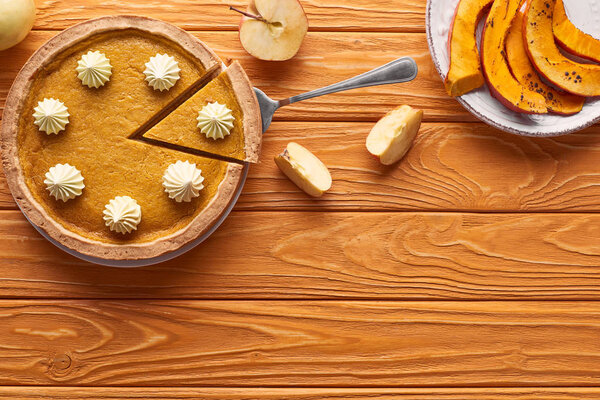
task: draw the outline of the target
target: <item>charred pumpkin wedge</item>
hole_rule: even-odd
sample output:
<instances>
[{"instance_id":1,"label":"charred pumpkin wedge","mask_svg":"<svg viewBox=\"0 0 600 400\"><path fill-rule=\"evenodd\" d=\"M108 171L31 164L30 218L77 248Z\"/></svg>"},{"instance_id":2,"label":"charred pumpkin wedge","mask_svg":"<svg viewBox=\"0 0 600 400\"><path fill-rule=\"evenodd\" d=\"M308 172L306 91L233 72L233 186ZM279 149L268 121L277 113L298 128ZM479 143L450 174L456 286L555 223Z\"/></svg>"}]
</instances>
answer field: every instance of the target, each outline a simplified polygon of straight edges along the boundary
<instances>
[{"instance_id":1,"label":"charred pumpkin wedge","mask_svg":"<svg viewBox=\"0 0 600 400\"><path fill-rule=\"evenodd\" d=\"M555 38L562 47L571 53L586 59L593 61L600 62L600 41L578 29L569 19L566 13L563 0L557 0L554 8L553 25L553 30Z\"/></svg>"},{"instance_id":2,"label":"charred pumpkin wedge","mask_svg":"<svg viewBox=\"0 0 600 400\"><path fill-rule=\"evenodd\" d=\"M569 115L578 113L582 108L586 98L562 92L551 87L542 81L530 61L528 57L523 38L522 27L523 29L523 12L520 10L514 19L506 39L506 55L509 66L515 79L530 90L540 94L544 96L547 108L552 112L564 115Z\"/></svg>"},{"instance_id":3,"label":"charred pumpkin wedge","mask_svg":"<svg viewBox=\"0 0 600 400\"><path fill-rule=\"evenodd\" d=\"M477 48L476 37L476 31L479 22L493 0L460 0L455 11L454 18L449 31L448 50L450 57L450 66L449 71L445 79L445 86L447 93L451 96L460 96L482 86L485 82L481 68L479 52Z\"/></svg>"},{"instance_id":4,"label":"charred pumpkin wedge","mask_svg":"<svg viewBox=\"0 0 600 400\"><path fill-rule=\"evenodd\" d=\"M514 78L510 71L505 55L505 42L508 32L521 4L522 0L496 0L492 6L484 27L482 42L482 63L485 76L487 80L489 89L493 96L508 108L517 112L532 114L539 114L548 113L544 96L530 90Z\"/></svg>"},{"instance_id":5,"label":"charred pumpkin wedge","mask_svg":"<svg viewBox=\"0 0 600 400\"><path fill-rule=\"evenodd\" d=\"M525 12L523 32L527 50L530 59L539 73L556 86L571 93L582 96L600 96L600 65L583 64L572 61L561 54L554 39L553 28L553 19L556 0L528 0Z\"/></svg>"}]
</instances>

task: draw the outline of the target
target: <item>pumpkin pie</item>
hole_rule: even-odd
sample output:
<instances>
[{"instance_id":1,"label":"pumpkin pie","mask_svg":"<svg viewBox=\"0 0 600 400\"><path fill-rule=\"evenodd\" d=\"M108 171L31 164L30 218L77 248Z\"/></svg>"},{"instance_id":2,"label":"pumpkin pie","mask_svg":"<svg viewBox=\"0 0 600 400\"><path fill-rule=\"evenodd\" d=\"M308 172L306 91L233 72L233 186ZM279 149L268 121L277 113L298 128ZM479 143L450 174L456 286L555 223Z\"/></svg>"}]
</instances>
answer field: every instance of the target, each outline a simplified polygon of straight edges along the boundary
<instances>
[{"instance_id":1,"label":"pumpkin pie","mask_svg":"<svg viewBox=\"0 0 600 400\"><path fill-rule=\"evenodd\" d=\"M243 160L256 161L260 144L259 108L251 86L239 64L233 65L237 78L229 78L229 86L216 88L211 96L227 103L236 118L235 131L230 138L244 141L243 146L231 139L226 146L204 148L202 154L193 154L171 146L164 146L139 137L192 97L216 77L221 80L222 62L206 45L184 31L164 22L141 17L117 16L97 19L74 26L51 39L33 55L18 75L8 96L2 122L2 157L8 184L17 203L29 220L63 245L85 255L116 260L153 258L176 250L210 230L231 205L242 180Z\"/></svg>"},{"instance_id":2,"label":"pumpkin pie","mask_svg":"<svg viewBox=\"0 0 600 400\"><path fill-rule=\"evenodd\" d=\"M247 91L252 89L247 77L239 63L235 62L217 77L196 93L178 108L144 134L144 138L207 153L220 155L226 158L257 163L261 141L261 122L260 115L252 104L245 104L254 96ZM210 123L214 112L205 108L216 105L218 112L228 113L231 123L229 127L225 127L222 134L211 135L210 129L203 130L203 122ZM200 115L205 109L204 120Z\"/></svg>"}]
</instances>

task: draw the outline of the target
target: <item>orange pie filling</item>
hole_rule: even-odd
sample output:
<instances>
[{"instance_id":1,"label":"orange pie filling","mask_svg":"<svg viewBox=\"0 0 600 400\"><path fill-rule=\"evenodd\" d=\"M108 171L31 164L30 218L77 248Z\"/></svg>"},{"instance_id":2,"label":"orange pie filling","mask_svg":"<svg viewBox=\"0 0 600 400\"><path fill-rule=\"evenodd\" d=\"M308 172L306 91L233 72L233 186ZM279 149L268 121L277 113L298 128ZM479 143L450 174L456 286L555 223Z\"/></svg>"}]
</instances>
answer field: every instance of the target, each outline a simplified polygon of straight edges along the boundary
<instances>
[{"instance_id":1,"label":"orange pie filling","mask_svg":"<svg viewBox=\"0 0 600 400\"><path fill-rule=\"evenodd\" d=\"M208 71L202 64L174 42L133 29L122 31L96 34L69 48L36 74L19 119L17 136L18 154L25 182L32 195L50 217L68 230L89 239L112 244L143 243L152 241L183 229L212 201L228 172L241 166L217 159L184 153L135 140L130 137L142 126L155 119L199 83ZM201 190L195 192L196 197L177 202L165 192L163 177L170 166L179 161L187 161L201 170L202 178ZM44 182L46 173L57 164L68 164L80 171L86 185L79 195L66 201L60 201L50 195ZM117 196L130 196L141 208L141 221L137 228L126 234L110 230L103 218L104 207ZM45 134L34 124L33 109L46 98L58 99L68 108L69 120L65 128L56 134ZM167 54L177 61L179 79L167 90L157 90L147 83L146 62L158 54ZM103 79L98 87L84 86L76 71L80 59L90 51L102 53L110 62L112 69L109 80ZM244 153L243 132L240 124L236 123L233 133L220 143L207 143L204 150L243 161ZM225 77L222 76L201 91L203 99L213 99L227 103L240 123L243 117ZM189 121L179 122L172 113L174 121L164 120L156 127L177 137Z\"/></svg>"}]
</instances>

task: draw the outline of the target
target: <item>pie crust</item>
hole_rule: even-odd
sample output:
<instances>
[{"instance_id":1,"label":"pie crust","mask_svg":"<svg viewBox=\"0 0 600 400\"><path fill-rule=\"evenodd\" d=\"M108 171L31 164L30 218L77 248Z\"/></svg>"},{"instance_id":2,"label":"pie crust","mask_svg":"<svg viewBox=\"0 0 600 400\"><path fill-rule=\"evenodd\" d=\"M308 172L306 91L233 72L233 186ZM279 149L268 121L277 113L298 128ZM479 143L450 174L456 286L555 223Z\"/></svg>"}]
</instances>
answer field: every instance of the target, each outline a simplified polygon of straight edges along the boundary
<instances>
[{"instance_id":1,"label":"pie crust","mask_svg":"<svg viewBox=\"0 0 600 400\"><path fill-rule=\"evenodd\" d=\"M240 106L243 110L244 116L243 126L246 158L245 161L253 163L257 163L259 158L262 140L262 120L259 105L251 84L246 74L241 66L238 62L234 62L226 71L232 85L234 93Z\"/></svg>"},{"instance_id":2,"label":"pie crust","mask_svg":"<svg viewBox=\"0 0 600 400\"><path fill-rule=\"evenodd\" d=\"M84 22L66 30L49 41L33 54L18 75L8 95L2 121L1 139L2 161L9 187L18 205L29 220L55 240L63 245L84 255L113 260L135 260L153 258L176 250L207 232L220 218L226 212L242 182L243 164L228 163L224 177L215 194L206 207L196 214L185 227L151 241L141 242L109 243L91 239L68 229L54 219L32 194L26 181L20 161L18 136L21 113L30 111L24 109L24 104L37 73L51 63L56 56L78 43L96 34L131 29L138 30L154 36L159 36L177 44L190 55L201 62L206 71L220 72L221 62L217 56L204 44L183 30L164 22L143 17L127 16L111 16ZM239 100L249 108L254 115L248 126L251 132L260 114L257 102L247 77L244 82L239 82L235 90ZM248 147L255 149L260 147L260 138L251 138L247 142ZM98 210L100 217L103 210Z\"/></svg>"}]
</instances>

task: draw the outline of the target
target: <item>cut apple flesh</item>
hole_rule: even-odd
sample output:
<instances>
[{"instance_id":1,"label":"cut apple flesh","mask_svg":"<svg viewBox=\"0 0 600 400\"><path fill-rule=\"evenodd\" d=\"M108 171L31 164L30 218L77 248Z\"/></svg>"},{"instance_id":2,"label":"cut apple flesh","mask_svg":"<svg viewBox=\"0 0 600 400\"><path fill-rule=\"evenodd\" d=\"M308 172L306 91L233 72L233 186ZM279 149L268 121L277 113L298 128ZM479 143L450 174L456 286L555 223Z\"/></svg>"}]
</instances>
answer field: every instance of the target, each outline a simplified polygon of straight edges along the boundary
<instances>
[{"instance_id":1,"label":"cut apple flesh","mask_svg":"<svg viewBox=\"0 0 600 400\"><path fill-rule=\"evenodd\" d=\"M505 39L513 21L521 4L521 0L507 0L503 1L494 1L484 27L482 42L482 61L484 73L487 80L489 89L493 96L509 109L522 113L537 114L547 113L545 98L540 94L531 91L515 79L511 73L505 57Z\"/></svg>"},{"instance_id":2,"label":"cut apple flesh","mask_svg":"<svg viewBox=\"0 0 600 400\"><path fill-rule=\"evenodd\" d=\"M450 96L460 96L482 86L485 81L481 70L480 59L476 41L476 32L479 21L493 0L460 0L457 6L454 18L449 31L448 51L450 56L450 66L449 71L445 79L445 86L446 90Z\"/></svg>"},{"instance_id":3,"label":"cut apple flesh","mask_svg":"<svg viewBox=\"0 0 600 400\"><path fill-rule=\"evenodd\" d=\"M379 158L380 162L385 165L390 165L400 160L408 151L420 127L423 114L422 110L416 110L407 105L403 105L391 111L378 121L369 134L366 141L366 146L368 151L375 156Z\"/></svg>"},{"instance_id":4,"label":"cut apple flesh","mask_svg":"<svg viewBox=\"0 0 600 400\"><path fill-rule=\"evenodd\" d=\"M523 14L520 10L514 19L506 39L506 55L508 63L513 75L519 82L530 90L540 94L544 96L548 109L553 112L558 114L567 115L578 113L582 108L586 98L561 92L544 83L540 78L528 57L523 38Z\"/></svg>"},{"instance_id":5,"label":"cut apple flesh","mask_svg":"<svg viewBox=\"0 0 600 400\"><path fill-rule=\"evenodd\" d=\"M248 7L248 12L261 17L257 19L246 17L242 20L240 28L240 40L244 48L252 55L262 60L282 61L292 58L299 49L308 29L308 21L301 5L297 0L256 0Z\"/></svg>"},{"instance_id":6,"label":"cut apple flesh","mask_svg":"<svg viewBox=\"0 0 600 400\"><path fill-rule=\"evenodd\" d=\"M577 63L565 57L559 50L555 41L553 31L553 16L556 0L529 0L525 11L524 26L524 39L529 57L538 71L549 81L560 88L574 94L582 96L600 96L600 66L596 65Z\"/></svg>"},{"instance_id":7,"label":"cut apple flesh","mask_svg":"<svg viewBox=\"0 0 600 400\"><path fill-rule=\"evenodd\" d=\"M557 0L554 10L553 23L553 30L555 38L562 47L571 53L583 58L598 62L600 62L600 41L589 35L583 32L579 29L569 20L565 10L563 0Z\"/></svg>"},{"instance_id":8,"label":"cut apple flesh","mask_svg":"<svg viewBox=\"0 0 600 400\"><path fill-rule=\"evenodd\" d=\"M323 164L321 160L304 147L294 142L289 142L282 154L275 157L275 161L280 170L301 189L313 197L319 197L331 187L332 179L327 167Z\"/></svg>"}]
</instances>

